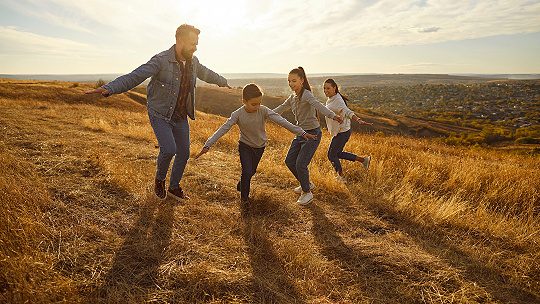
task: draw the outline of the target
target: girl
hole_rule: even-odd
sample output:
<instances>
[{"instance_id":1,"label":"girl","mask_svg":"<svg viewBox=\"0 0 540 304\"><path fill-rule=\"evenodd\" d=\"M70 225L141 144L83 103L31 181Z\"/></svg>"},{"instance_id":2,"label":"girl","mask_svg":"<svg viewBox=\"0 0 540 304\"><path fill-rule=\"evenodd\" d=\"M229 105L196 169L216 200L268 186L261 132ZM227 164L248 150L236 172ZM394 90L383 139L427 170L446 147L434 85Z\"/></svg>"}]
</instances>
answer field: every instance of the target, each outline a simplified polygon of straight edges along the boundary
<instances>
[{"instance_id":1,"label":"girl","mask_svg":"<svg viewBox=\"0 0 540 304\"><path fill-rule=\"evenodd\" d=\"M311 138L313 142L317 137L308 133L298 126L292 124L266 106L261 105L263 95L259 87L255 83L251 83L243 87L242 97L243 106L233 112L230 117L206 142L200 153L195 156L195 159L208 152L210 148L215 142L229 131L234 124L238 124L240 131L239 145L238 148L242 170L241 177L236 189L241 192L241 200L246 202L249 198L250 186L250 181L256 170L265 148L266 143L268 140L265 128L266 120L270 119L279 125L287 129L307 142Z\"/></svg>"},{"instance_id":2,"label":"girl","mask_svg":"<svg viewBox=\"0 0 540 304\"><path fill-rule=\"evenodd\" d=\"M354 154L348 152L344 152L343 149L350 137L351 133L351 118L353 119L362 125L372 125L372 123L367 123L360 118L351 110L347 106L346 102L348 98L340 94L337 84L333 79L326 79L323 85L324 92L327 97L326 107L330 110L344 118L343 124L339 124L327 118L326 120L329 133L333 136L331 143L328 150L327 156L335 170L338 174L337 179L342 182L346 182L339 159L345 159L351 161L357 161L362 162L366 171L369 167L371 157L360 157Z\"/></svg>"},{"instance_id":3,"label":"girl","mask_svg":"<svg viewBox=\"0 0 540 304\"><path fill-rule=\"evenodd\" d=\"M296 203L302 205L308 205L313 199L313 195L310 191L316 187L309 179L309 173L308 166L318 147L321 139L322 134L317 115L317 111L330 118L340 123L344 120L315 99L312 93L307 77L303 68L299 67L290 71L288 78L289 87L295 92L282 104L273 110L280 114L290 108L295 117L297 125L304 129L309 133L317 136L317 140L308 141L298 135L292 142L287 154L285 161L286 165L300 183L300 187L297 187L294 191L302 194Z\"/></svg>"}]
</instances>

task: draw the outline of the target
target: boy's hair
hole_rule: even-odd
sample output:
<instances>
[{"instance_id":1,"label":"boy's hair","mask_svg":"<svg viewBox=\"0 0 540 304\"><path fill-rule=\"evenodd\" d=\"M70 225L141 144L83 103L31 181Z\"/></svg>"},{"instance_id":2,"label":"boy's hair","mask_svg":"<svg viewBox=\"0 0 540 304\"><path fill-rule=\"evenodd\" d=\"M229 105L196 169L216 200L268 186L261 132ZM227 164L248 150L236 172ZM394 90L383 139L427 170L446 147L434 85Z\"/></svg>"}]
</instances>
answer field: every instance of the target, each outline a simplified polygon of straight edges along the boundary
<instances>
[{"instance_id":1,"label":"boy's hair","mask_svg":"<svg viewBox=\"0 0 540 304\"><path fill-rule=\"evenodd\" d=\"M344 101L347 106L347 101L349 101L349 99L344 95L339 92L339 89L336 82L333 79L329 78L330 79L326 79L324 83L329 83L335 90L336 94L340 94Z\"/></svg>"},{"instance_id":2,"label":"boy's hair","mask_svg":"<svg viewBox=\"0 0 540 304\"><path fill-rule=\"evenodd\" d=\"M289 74L291 74L293 73L297 75L303 80L304 80L303 84L303 88L307 90L311 91L311 87L310 86L305 72L303 68L304 67L299 66L298 68L295 68L290 71ZM299 100L301 99L303 94L303 89L298 96Z\"/></svg>"},{"instance_id":3,"label":"boy's hair","mask_svg":"<svg viewBox=\"0 0 540 304\"><path fill-rule=\"evenodd\" d=\"M249 101L249 100L263 95L262 91L258 85L254 83L249 83L243 87L242 94L242 99L245 101Z\"/></svg>"},{"instance_id":4,"label":"boy's hair","mask_svg":"<svg viewBox=\"0 0 540 304\"><path fill-rule=\"evenodd\" d=\"M178 39L179 37L184 38L191 32L196 33L194 34L198 35L200 34L200 30L195 27L191 25L186 24L182 24L182 25L178 27L176 31L175 38Z\"/></svg>"}]
</instances>

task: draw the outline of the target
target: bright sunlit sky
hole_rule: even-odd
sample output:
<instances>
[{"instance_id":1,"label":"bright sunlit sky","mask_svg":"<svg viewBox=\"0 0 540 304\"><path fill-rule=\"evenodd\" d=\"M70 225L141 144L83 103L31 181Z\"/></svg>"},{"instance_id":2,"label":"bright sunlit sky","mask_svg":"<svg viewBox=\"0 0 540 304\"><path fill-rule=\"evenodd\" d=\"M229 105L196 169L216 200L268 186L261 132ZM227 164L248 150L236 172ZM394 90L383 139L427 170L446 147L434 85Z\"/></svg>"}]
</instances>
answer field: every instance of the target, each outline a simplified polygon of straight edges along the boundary
<instances>
[{"instance_id":1,"label":"bright sunlit sky","mask_svg":"<svg viewBox=\"0 0 540 304\"><path fill-rule=\"evenodd\" d=\"M192 24L201 30L198 49L195 54L204 65L219 73L286 73L299 64L311 73L540 73L540 1L522 0L354 0L347 1L295 0L256 1L232 0L194 0L190 1L168 0L0 0L0 74L80 74L127 73L174 44L175 29L182 23Z\"/></svg>"}]
</instances>

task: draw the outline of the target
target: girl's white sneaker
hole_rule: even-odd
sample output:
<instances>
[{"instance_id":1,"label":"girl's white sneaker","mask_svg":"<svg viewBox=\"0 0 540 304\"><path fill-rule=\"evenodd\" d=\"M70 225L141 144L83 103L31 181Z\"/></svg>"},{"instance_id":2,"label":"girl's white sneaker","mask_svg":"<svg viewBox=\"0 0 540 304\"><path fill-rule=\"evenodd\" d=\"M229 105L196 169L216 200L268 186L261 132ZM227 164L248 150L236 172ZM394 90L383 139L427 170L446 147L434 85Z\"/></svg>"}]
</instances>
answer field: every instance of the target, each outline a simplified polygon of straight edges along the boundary
<instances>
[{"instance_id":1,"label":"girl's white sneaker","mask_svg":"<svg viewBox=\"0 0 540 304\"><path fill-rule=\"evenodd\" d=\"M298 194L302 193L302 189L301 186L299 186L295 188L294 191L294 192ZM310 189L309 189L310 191L315 189L316 187L313 182L310 182Z\"/></svg>"},{"instance_id":2,"label":"girl's white sneaker","mask_svg":"<svg viewBox=\"0 0 540 304\"><path fill-rule=\"evenodd\" d=\"M301 196L300 197L297 202L298 204L303 206L309 204L313 199L313 195L310 190L310 192L302 192Z\"/></svg>"},{"instance_id":3,"label":"girl's white sneaker","mask_svg":"<svg viewBox=\"0 0 540 304\"><path fill-rule=\"evenodd\" d=\"M339 182L346 183L346 178L338 175L337 177L336 175L336 180Z\"/></svg>"},{"instance_id":4,"label":"girl's white sneaker","mask_svg":"<svg viewBox=\"0 0 540 304\"><path fill-rule=\"evenodd\" d=\"M370 156L366 156L368 157L364 157L364 160L363 165L366 171L367 170L368 170L370 164L371 158Z\"/></svg>"}]
</instances>

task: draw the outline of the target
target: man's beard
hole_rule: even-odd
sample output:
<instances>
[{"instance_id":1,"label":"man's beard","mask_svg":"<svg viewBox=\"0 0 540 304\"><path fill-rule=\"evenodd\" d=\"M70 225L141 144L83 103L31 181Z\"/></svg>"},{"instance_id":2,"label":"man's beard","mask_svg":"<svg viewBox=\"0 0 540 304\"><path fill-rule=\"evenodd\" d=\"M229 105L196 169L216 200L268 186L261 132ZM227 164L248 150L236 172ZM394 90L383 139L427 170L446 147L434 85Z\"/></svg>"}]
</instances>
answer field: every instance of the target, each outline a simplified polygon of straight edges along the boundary
<instances>
[{"instance_id":1,"label":"man's beard","mask_svg":"<svg viewBox=\"0 0 540 304\"><path fill-rule=\"evenodd\" d=\"M187 60L191 60L193 56L193 53L189 51L188 50L183 48L181 51L181 55Z\"/></svg>"}]
</instances>

